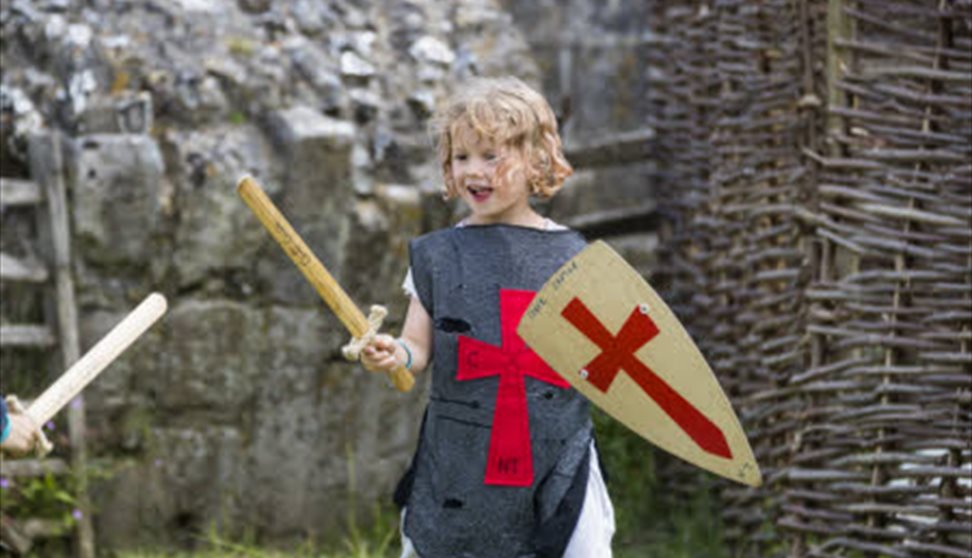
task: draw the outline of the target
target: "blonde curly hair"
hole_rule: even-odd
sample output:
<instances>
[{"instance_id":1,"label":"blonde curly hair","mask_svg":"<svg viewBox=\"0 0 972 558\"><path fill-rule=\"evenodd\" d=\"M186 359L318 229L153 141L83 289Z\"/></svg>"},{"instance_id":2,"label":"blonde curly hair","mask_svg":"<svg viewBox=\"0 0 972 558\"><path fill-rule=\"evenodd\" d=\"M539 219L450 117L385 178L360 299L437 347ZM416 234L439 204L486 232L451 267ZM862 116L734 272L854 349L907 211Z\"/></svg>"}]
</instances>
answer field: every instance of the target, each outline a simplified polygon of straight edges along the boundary
<instances>
[{"instance_id":1,"label":"blonde curly hair","mask_svg":"<svg viewBox=\"0 0 972 558\"><path fill-rule=\"evenodd\" d=\"M516 77L497 78L473 78L462 84L454 95L442 104L432 120L432 130L436 140L437 153L445 182L444 198L449 199L458 196L459 190L452 178L452 151L457 137L463 132L472 132L477 138L517 150L526 163L526 180L532 194L542 198L550 198L562 187L565 179L574 172L563 154L562 143L558 133L556 117L544 97ZM507 164L500 174L502 178L508 180L512 174L521 170Z\"/></svg>"}]
</instances>

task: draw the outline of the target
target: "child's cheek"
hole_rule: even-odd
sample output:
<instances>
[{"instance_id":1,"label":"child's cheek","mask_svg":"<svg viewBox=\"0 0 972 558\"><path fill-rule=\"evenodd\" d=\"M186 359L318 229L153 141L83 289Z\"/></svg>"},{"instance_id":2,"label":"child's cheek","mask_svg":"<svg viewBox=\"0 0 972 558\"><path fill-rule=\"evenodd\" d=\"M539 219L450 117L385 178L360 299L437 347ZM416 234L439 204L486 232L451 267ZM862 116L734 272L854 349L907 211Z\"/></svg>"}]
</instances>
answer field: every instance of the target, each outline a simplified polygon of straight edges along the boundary
<instances>
[{"instance_id":1,"label":"child's cheek","mask_svg":"<svg viewBox=\"0 0 972 558\"><path fill-rule=\"evenodd\" d=\"M502 186L508 186L515 177L514 175L517 171L514 165L507 160L497 164L494 170L494 177L498 184Z\"/></svg>"}]
</instances>

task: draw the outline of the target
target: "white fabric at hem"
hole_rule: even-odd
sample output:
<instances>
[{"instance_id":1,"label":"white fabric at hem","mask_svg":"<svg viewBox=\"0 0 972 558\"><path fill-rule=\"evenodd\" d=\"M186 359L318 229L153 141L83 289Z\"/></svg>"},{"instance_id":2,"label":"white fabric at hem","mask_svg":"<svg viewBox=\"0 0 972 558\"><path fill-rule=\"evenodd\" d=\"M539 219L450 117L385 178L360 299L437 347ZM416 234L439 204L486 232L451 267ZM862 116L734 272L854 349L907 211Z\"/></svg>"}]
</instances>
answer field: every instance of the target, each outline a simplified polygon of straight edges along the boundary
<instances>
[{"instance_id":1,"label":"white fabric at hem","mask_svg":"<svg viewBox=\"0 0 972 558\"><path fill-rule=\"evenodd\" d=\"M575 529L565 551L564 558L612 558L611 542L616 529L614 511L600 468L596 450L592 441L591 445L590 472L584 503Z\"/></svg>"},{"instance_id":2,"label":"white fabric at hem","mask_svg":"<svg viewBox=\"0 0 972 558\"><path fill-rule=\"evenodd\" d=\"M611 542L615 531L614 511L599 466L596 449L592 440L589 474L585 498L578 521L566 548L563 558L612 558ZM403 509L401 514L400 529L403 550L400 558L420 558L411 541L404 533L404 524L407 509Z\"/></svg>"}]
</instances>

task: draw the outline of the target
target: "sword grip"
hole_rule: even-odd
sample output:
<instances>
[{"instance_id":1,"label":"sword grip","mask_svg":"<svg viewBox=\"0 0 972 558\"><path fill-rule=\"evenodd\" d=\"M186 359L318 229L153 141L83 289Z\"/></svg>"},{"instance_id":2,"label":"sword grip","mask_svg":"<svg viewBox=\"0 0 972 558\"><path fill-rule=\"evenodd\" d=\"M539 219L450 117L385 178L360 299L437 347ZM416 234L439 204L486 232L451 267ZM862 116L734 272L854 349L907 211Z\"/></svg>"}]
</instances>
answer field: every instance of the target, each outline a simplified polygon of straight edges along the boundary
<instances>
[{"instance_id":1,"label":"sword grip","mask_svg":"<svg viewBox=\"0 0 972 558\"><path fill-rule=\"evenodd\" d=\"M387 309L380 305L372 305L367 319L368 327L366 332L359 337L355 337L341 349L345 358L350 361L360 361L360 352L371 342L378 333L387 314ZM409 392L414 385L415 380L409 369L405 365L400 365L388 373L390 379L395 388L402 392Z\"/></svg>"},{"instance_id":2,"label":"sword grip","mask_svg":"<svg viewBox=\"0 0 972 558\"><path fill-rule=\"evenodd\" d=\"M388 373L391 380L396 389L402 392L408 392L413 388L415 381L414 377L408 369L404 365L400 365L396 368Z\"/></svg>"}]
</instances>

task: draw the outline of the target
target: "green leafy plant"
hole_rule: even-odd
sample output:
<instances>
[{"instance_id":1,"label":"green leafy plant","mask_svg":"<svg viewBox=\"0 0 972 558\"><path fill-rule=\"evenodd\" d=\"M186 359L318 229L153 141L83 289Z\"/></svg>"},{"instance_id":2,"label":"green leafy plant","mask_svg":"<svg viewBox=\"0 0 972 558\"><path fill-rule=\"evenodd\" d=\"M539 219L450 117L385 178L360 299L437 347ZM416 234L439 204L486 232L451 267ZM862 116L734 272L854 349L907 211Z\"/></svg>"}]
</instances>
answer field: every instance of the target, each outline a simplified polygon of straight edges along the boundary
<instances>
[{"instance_id":1,"label":"green leafy plant","mask_svg":"<svg viewBox=\"0 0 972 558\"><path fill-rule=\"evenodd\" d=\"M70 474L54 476L51 472L39 477L20 479L0 478L0 489L3 495L0 509L4 515L16 518L27 518L49 520L59 522L64 530L70 529L80 517L81 512L78 508L78 502L74 495L77 482L76 477Z\"/></svg>"}]
</instances>

